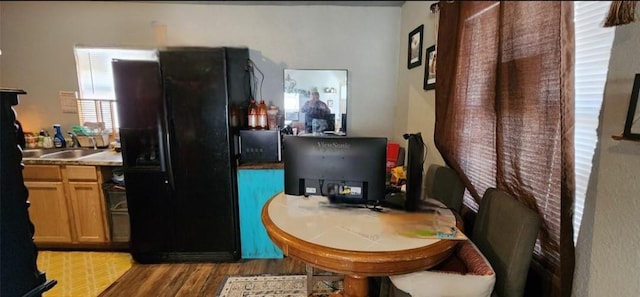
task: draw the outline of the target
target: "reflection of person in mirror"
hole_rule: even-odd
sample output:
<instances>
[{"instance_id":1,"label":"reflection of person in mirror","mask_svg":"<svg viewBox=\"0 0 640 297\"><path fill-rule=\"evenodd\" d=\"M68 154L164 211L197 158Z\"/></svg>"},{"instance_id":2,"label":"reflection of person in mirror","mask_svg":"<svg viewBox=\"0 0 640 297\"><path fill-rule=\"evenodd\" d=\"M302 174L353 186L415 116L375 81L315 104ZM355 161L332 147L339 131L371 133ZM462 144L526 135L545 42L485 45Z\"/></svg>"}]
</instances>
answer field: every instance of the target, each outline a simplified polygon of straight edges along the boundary
<instances>
[{"instance_id":1,"label":"reflection of person in mirror","mask_svg":"<svg viewBox=\"0 0 640 297\"><path fill-rule=\"evenodd\" d=\"M310 91L311 95L311 99L305 102L301 109L301 112L305 113L305 129L307 133L316 132L321 132L325 130L327 126L326 120L330 113L330 109L328 107L324 102L320 101L318 89L314 86ZM314 120L315 119L316 126L320 126L316 130L312 129ZM324 122L324 130L322 127Z\"/></svg>"}]
</instances>

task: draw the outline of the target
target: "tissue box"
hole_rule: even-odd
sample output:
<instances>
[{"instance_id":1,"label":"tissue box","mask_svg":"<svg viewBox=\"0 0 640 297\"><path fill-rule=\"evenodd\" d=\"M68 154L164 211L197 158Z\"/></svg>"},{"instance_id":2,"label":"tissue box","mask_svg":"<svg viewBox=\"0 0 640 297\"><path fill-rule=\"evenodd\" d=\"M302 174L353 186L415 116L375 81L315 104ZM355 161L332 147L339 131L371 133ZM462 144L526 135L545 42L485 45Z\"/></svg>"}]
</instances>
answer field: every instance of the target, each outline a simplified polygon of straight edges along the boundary
<instances>
[{"instance_id":1,"label":"tissue box","mask_svg":"<svg viewBox=\"0 0 640 297\"><path fill-rule=\"evenodd\" d=\"M103 148L108 147L109 143L109 134L102 134L104 135L84 136L78 135L77 137L79 143L81 147L92 147L94 146L90 138L94 138L96 142L96 147Z\"/></svg>"}]
</instances>

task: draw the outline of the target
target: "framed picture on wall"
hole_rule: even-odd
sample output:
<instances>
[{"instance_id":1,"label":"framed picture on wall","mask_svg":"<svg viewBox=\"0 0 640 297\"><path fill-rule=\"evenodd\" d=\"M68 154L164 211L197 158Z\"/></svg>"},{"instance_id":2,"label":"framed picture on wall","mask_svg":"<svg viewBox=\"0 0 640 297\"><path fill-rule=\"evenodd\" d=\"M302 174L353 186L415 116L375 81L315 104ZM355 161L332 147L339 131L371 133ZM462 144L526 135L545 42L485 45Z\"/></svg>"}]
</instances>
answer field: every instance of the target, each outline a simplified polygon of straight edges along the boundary
<instances>
[{"instance_id":1,"label":"framed picture on wall","mask_svg":"<svg viewBox=\"0 0 640 297\"><path fill-rule=\"evenodd\" d=\"M424 90L428 90L435 89L436 77L436 59L437 53L435 45L433 45L426 49L426 60L427 62L425 66L424 82L423 85Z\"/></svg>"},{"instance_id":2,"label":"framed picture on wall","mask_svg":"<svg viewBox=\"0 0 640 297\"><path fill-rule=\"evenodd\" d=\"M418 66L422 65L422 53L423 31L424 25L421 25L409 33L408 38L408 70Z\"/></svg>"},{"instance_id":3,"label":"framed picture on wall","mask_svg":"<svg viewBox=\"0 0 640 297\"><path fill-rule=\"evenodd\" d=\"M640 90L640 73L635 75L634 82L628 108L627 116L625 124L623 133L623 137L627 139L631 139L640 140L640 106L639 102Z\"/></svg>"}]
</instances>

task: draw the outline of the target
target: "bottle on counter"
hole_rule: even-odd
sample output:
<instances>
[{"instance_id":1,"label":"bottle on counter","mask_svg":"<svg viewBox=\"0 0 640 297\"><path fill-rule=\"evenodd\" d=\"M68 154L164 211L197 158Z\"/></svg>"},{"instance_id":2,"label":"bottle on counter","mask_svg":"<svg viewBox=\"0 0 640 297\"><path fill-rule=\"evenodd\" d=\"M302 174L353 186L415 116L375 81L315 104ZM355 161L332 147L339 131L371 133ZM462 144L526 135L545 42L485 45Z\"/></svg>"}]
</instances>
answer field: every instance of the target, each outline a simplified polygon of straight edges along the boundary
<instances>
[{"instance_id":1,"label":"bottle on counter","mask_svg":"<svg viewBox=\"0 0 640 297\"><path fill-rule=\"evenodd\" d=\"M248 112L248 127L251 129L258 129L258 107L256 104L255 98L254 100L253 97L250 101L247 112Z\"/></svg>"},{"instance_id":2,"label":"bottle on counter","mask_svg":"<svg viewBox=\"0 0 640 297\"><path fill-rule=\"evenodd\" d=\"M54 143L52 137L50 136L46 136L44 137L43 146L45 148L52 148L54 147Z\"/></svg>"},{"instance_id":3,"label":"bottle on counter","mask_svg":"<svg viewBox=\"0 0 640 297\"><path fill-rule=\"evenodd\" d=\"M268 128L268 114L267 107L263 99L261 99L259 104L258 107L258 128L261 129L267 130Z\"/></svg>"},{"instance_id":4,"label":"bottle on counter","mask_svg":"<svg viewBox=\"0 0 640 297\"><path fill-rule=\"evenodd\" d=\"M45 130L43 129L41 129L38 135L37 143L37 147L40 148L44 148L44 143L45 135Z\"/></svg>"},{"instance_id":5,"label":"bottle on counter","mask_svg":"<svg viewBox=\"0 0 640 297\"><path fill-rule=\"evenodd\" d=\"M268 128L271 130L278 130L278 126L277 121L278 110L276 106L272 105L270 105L268 111L267 110L268 116Z\"/></svg>"},{"instance_id":6,"label":"bottle on counter","mask_svg":"<svg viewBox=\"0 0 640 297\"><path fill-rule=\"evenodd\" d=\"M53 127L55 130L56 131L53 139L54 147L57 148L65 148L66 146L66 141L61 131L61 127L60 124L54 124Z\"/></svg>"}]
</instances>

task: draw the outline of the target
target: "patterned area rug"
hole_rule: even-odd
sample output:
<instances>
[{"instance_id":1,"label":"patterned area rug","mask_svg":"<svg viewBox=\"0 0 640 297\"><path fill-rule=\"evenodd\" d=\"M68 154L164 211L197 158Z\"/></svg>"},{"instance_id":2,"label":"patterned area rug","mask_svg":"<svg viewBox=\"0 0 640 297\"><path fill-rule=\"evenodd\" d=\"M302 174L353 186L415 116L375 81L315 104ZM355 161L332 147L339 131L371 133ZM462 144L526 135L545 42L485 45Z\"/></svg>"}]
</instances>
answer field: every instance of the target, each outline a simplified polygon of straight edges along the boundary
<instances>
[{"instance_id":1,"label":"patterned area rug","mask_svg":"<svg viewBox=\"0 0 640 297\"><path fill-rule=\"evenodd\" d=\"M47 280L55 279L58 283L50 290L44 293L42 297L88 297L97 296L110 285L126 272L132 265L133 262L130 253L96 252L71 252L39 251L37 261L38 270L46 273Z\"/></svg>"},{"instance_id":2,"label":"patterned area rug","mask_svg":"<svg viewBox=\"0 0 640 297\"><path fill-rule=\"evenodd\" d=\"M315 285L312 294L307 294L306 284L307 280L306 275L260 275L258 276L228 276L216 295L220 297L305 297L309 296L320 297L328 297L334 292L342 289L342 281L330 282L319 282Z\"/></svg>"}]
</instances>

